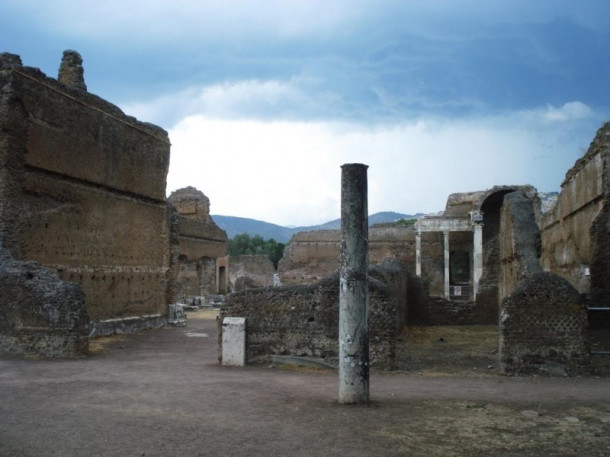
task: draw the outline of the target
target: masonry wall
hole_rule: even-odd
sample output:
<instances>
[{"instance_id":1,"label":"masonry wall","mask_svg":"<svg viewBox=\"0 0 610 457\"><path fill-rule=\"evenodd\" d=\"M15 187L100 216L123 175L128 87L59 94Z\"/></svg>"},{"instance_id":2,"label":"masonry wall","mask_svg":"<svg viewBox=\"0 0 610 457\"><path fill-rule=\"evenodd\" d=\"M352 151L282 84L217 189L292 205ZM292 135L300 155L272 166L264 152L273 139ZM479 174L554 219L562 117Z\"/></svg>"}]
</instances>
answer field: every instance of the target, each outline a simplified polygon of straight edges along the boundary
<instances>
[{"instance_id":1,"label":"masonry wall","mask_svg":"<svg viewBox=\"0 0 610 457\"><path fill-rule=\"evenodd\" d=\"M340 230L318 230L320 231L298 232L287 246L277 268L283 285L306 284L314 282L337 271L339 267L340 257ZM369 228L369 264L379 264L389 258L395 259L402 263L408 271L415 271L415 233L411 227L398 226L394 224L378 224ZM435 267L429 264L436 261L435 255L438 251L438 236L425 234L422 238L423 268L429 271L435 271Z\"/></svg>"},{"instance_id":2,"label":"masonry wall","mask_svg":"<svg viewBox=\"0 0 610 457\"><path fill-rule=\"evenodd\" d=\"M284 253L278 264L278 272L283 285L289 285L310 284L332 274L338 270L340 261L340 230L319 230L297 233L285 248Z\"/></svg>"},{"instance_id":3,"label":"masonry wall","mask_svg":"<svg viewBox=\"0 0 610 457\"><path fill-rule=\"evenodd\" d=\"M230 257L231 267L229 273L229 282L236 291L241 290L246 287L251 288L273 286L273 277L276 272L272 262L266 254L260 255L239 255Z\"/></svg>"},{"instance_id":4,"label":"masonry wall","mask_svg":"<svg viewBox=\"0 0 610 457\"><path fill-rule=\"evenodd\" d=\"M330 363L336 363L338 350L339 279L338 274L309 285L251 289L231 294L221 308L219 324L219 355L222 354L222 321L224 317L245 317L247 332L247 364L268 363L273 355L287 355L320 358ZM371 367L379 369L392 369L395 363L396 336L406 313L404 297L406 284L402 269L392 266L381 272L377 270L369 280L370 306L369 322L370 351ZM384 279L387 283L375 278Z\"/></svg>"},{"instance_id":5,"label":"masonry wall","mask_svg":"<svg viewBox=\"0 0 610 457\"><path fill-rule=\"evenodd\" d=\"M610 124L607 123L600 129L588 150L567 173L556 205L552 210L544 214L541 221L542 235L542 253L541 262L545 271L552 271L564 277L582 294L590 294L592 286L591 281L595 277L595 289L596 302L610 305L610 291L606 285L610 279L608 265L610 254L607 229L609 220L605 203L608 197L608 136L610 132Z\"/></svg>"},{"instance_id":6,"label":"masonry wall","mask_svg":"<svg viewBox=\"0 0 610 457\"><path fill-rule=\"evenodd\" d=\"M88 346L89 320L84 302L85 298L81 288L78 284L61 281L55 272L35 262L22 262L14 260L0 243L0 311L2 315L0 322L0 353L18 355L31 355L49 357L75 357L87 355Z\"/></svg>"},{"instance_id":7,"label":"masonry wall","mask_svg":"<svg viewBox=\"0 0 610 457\"><path fill-rule=\"evenodd\" d=\"M543 271L538 260L540 249L540 233L535 220L533 201L520 191L506 195L501 213L500 250L501 289L504 295L500 308L500 360L504 373L562 375L579 374L588 370L589 354L587 335L587 308L578 291L565 279L557 275Z\"/></svg>"},{"instance_id":8,"label":"masonry wall","mask_svg":"<svg viewBox=\"0 0 610 457\"><path fill-rule=\"evenodd\" d=\"M92 321L124 317L165 313L169 258L169 226L165 201L165 189L170 147L168 136L164 130L125 115L115 106L83 90L67 86L47 77L37 69L22 66L18 57L4 54L0 59L0 126L2 133L0 144L0 238L16 260L35 260L55 270L60 279L79 283L86 297L87 311Z\"/></svg>"},{"instance_id":9,"label":"masonry wall","mask_svg":"<svg viewBox=\"0 0 610 457\"><path fill-rule=\"evenodd\" d=\"M219 282L227 280L219 274L220 263L218 259L224 259L227 254L228 244L226 232L218 227L209 214L210 201L202 192L193 187L186 187L175 191L167 198L172 211L174 220L173 247L175 251L173 262L178 264L174 267L176 276L174 301L190 304L193 300L200 301L202 297L213 295L226 290L226 285Z\"/></svg>"}]
</instances>

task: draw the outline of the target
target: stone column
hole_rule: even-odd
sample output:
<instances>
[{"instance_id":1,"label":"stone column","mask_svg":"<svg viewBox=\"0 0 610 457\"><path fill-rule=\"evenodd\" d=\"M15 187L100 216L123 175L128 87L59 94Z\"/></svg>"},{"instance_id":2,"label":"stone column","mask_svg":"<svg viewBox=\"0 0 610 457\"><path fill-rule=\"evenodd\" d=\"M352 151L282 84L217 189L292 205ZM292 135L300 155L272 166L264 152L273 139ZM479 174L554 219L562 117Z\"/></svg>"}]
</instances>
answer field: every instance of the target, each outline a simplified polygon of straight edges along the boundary
<instances>
[{"instance_id":1,"label":"stone column","mask_svg":"<svg viewBox=\"0 0 610 457\"><path fill-rule=\"evenodd\" d=\"M415 241L416 255L416 275L421 278L421 232L417 230L416 235Z\"/></svg>"},{"instance_id":2,"label":"stone column","mask_svg":"<svg viewBox=\"0 0 610 457\"><path fill-rule=\"evenodd\" d=\"M341 196L341 257L339 311L339 387L338 402L344 404L367 403L369 399L369 357L368 312L369 303L368 288L368 237L367 166L362 164L346 164L342 167Z\"/></svg>"},{"instance_id":3,"label":"stone column","mask_svg":"<svg viewBox=\"0 0 610 457\"><path fill-rule=\"evenodd\" d=\"M473 300L475 299L478 292L479 282L483 272L483 249L482 224L475 224L473 227L474 234L473 237Z\"/></svg>"},{"instance_id":4,"label":"stone column","mask_svg":"<svg viewBox=\"0 0 610 457\"><path fill-rule=\"evenodd\" d=\"M443 232L444 240L444 290L445 298L450 299L450 285L449 281L450 277L450 263L449 240L449 232Z\"/></svg>"}]
</instances>

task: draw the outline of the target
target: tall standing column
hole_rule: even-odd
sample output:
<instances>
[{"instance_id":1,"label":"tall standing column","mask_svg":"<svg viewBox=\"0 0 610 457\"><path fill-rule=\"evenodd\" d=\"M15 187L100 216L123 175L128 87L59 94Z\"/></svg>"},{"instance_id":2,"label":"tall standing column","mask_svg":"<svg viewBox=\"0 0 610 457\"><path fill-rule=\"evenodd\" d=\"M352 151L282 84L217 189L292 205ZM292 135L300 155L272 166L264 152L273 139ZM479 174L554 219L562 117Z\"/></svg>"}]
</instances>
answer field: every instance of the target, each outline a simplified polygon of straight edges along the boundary
<instances>
[{"instance_id":1,"label":"tall standing column","mask_svg":"<svg viewBox=\"0 0 610 457\"><path fill-rule=\"evenodd\" d=\"M369 399L369 352L368 319L369 298L368 293L368 215L367 192L367 165L359 164L346 164L342 167L341 194L341 257L339 311L339 386L338 401L344 404L367 403Z\"/></svg>"},{"instance_id":2,"label":"tall standing column","mask_svg":"<svg viewBox=\"0 0 610 457\"><path fill-rule=\"evenodd\" d=\"M481 278L483 270L483 253L482 230L482 224L475 224L473 230L474 230L473 239L473 299L475 299L478 292L480 278Z\"/></svg>"},{"instance_id":3,"label":"tall standing column","mask_svg":"<svg viewBox=\"0 0 610 457\"><path fill-rule=\"evenodd\" d=\"M421 277L421 232L417 230L416 235L415 241L416 251L416 276Z\"/></svg>"},{"instance_id":4,"label":"tall standing column","mask_svg":"<svg viewBox=\"0 0 610 457\"><path fill-rule=\"evenodd\" d=\"M444 240L444 290L445 298L450 299L450 263L449 240L449 232L443 232Z\"/></svg>"}]
</instances>

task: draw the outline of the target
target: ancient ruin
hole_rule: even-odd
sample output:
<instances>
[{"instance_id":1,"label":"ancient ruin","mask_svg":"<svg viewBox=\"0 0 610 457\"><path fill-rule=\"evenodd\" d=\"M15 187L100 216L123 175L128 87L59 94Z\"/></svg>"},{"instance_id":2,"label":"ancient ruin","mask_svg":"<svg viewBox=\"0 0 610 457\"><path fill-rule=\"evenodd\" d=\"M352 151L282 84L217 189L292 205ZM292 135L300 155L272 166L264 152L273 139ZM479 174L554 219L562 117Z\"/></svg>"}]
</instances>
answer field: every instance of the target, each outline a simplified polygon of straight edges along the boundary
<instances>
[{"instance_id":1,"label":"ancient ruin","mask_svg":"<svg viewBox=\"0 0 610 457\"><path fill-rule=\"evenodd\" d=\"M327 231L298 233L286 249L275 278L269 264L255 258L235 258L235 271L230 273L226 235L210 218L208 197L190 186L165 197L170 148L168 134L161 128L126 116L119 108L87 91L81 56L74 51L65 51L57 81L33 67L24 66L18 55L0 53L0 313L0 352L58 357L86 355L88 337L166 325L169 304L202 302L209 295L229 293L229 282L242 291L232 293L220 317L246 317L248 332L246 353L250 362L267 360L274 355L310 356L337 363L337 331L341 232ZM371 364L379 368L394 367L394 339L405 323L432 325L478 324L499 325L501 369L507 373L575 374L588 371L590 328L607 328L610 318L609 261L610 257L609 162L610 123L601 126L588 150L567 173L554 207L542 209L538 192L531 186L497 186L485 191L450 194L444 213L419 218L414 224L384 224L368 229ZM174 318L182 311L173 307Z\"/></svg>"},{"instance_id":2,"label":"ancient ruin","mask_svg":"<svg viewBox=\"0 0 610 457\"><path fill-rule=\"evenodd\" d=\"M210 204L209 199L200 191L192 187L187 187L173 192L168 198L169 203L176 213L172 224L172 244L178 259L174 259L176 274L174 292L176 299L182 303L193 304L201 304L209 295L226 294L228 285L228 263L227 250L228 246L226 233L217 226L210 216L209 208Z\"/></svg>"},{"instance_id":3,"label":"ancient ruin","mask_svg":"<svg viewBox=\"0 0 610 457\"><path fill-rule=\"evenodd\" d=\"M163 129L125 115L119 108L87 91L81 57L74 51L65 51L57 81L33 67L23 66L19 56L5 53L0 56L0 240L6 252L2 263L24 262L22 267L2 268L2 352L29 352L56 356L86 354L88 344L80 336L84 331L92 336L166 325L167 304L175 302L185 284L187 294L222 293L226 290L226 236L209 218L209 200L189 190L187 198L178 192L174 198L178 215L170 211L165 196L170 150L169 137ZM6 282L21 268L27 280L23 286L31 298L19 313L13 310L24 302L17 289ZM44 297L69 293L71 298L64 304ZM189 262L196 262L197 282L193 285ZM47 350L41 342L45 337L49 341Z\"/></svg>"},{"instance_id":4,"label":"ancient ruin","mask_svg":"<svg viewBox=\"0 0 610 457\"><path fill-rule=\"evenodd\" d=\"M230 256L231 266L229 273L229 287L231 291L238 291L250 288L266 287L276 285L273 280L276 273L273 263L266 254L244 255Z\"/></svg>"},{"instance_id":5,"label":"ancient ruin","mask_svg":"<svg viewBox=\"0 0 610 457\"><path fill-rule=\"evenodd\" d=\"M442 214L420 218L411 226L387 223L369 229L369 256L372 264L378 264L384 259L393 259L400 262L404 269L409 323L433 325L478 324L500 325L502 370L507 373L573 374L587 371L589 356L588 328L605 327L610 319L608 301L608 187L608 147L610 140L610 123L599 129L588 151L567 174L560 194L551 208L543 208L536 189L530 186L497 186L486 191L452 194ZM339 231L327 230L298 233L287 248L279 266L279 273L283 284L312 284L337 270L339 263Z\"/></svg>"},{"instance_id":6,"label":"ancient ruin","mask_svg":"<svg viewBox=\"0 0 610 457\"><path fill-rule=\"evenodd\" d=\"M246 357L249 364L271 363L274 356L292 356L319 360L336 367L338 358L339 272L312 284L291 286L256 288L233 293L228 296L220 311L219 334L222 328L220 324L225 317L245 317L247 324L247 340ZM396 340L406 320L406 285L403 279L405 275L400 263L390 260L370 268L369 275L369 317L370 365L376 369L395 369ZM219 359L222 353L222 341L219 335Z\"/></svg>"}]
</instances>

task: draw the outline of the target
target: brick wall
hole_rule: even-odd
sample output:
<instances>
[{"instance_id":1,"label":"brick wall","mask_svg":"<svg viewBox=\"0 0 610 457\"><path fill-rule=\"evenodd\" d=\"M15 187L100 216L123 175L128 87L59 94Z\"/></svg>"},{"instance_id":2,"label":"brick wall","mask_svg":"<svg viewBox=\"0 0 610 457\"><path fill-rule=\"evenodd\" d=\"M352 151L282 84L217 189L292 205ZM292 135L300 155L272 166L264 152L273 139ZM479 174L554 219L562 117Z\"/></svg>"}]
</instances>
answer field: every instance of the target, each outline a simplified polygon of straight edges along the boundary
<instances>
[{"instance_id":1,"label":"brick wall","mask_svg":"<svg viewBox=\"0 0 610 457\"><path fill-rule=\"evenodd\" d=\"M506 295L500 304L500 359L504 373L528 374L569 375L588 371L589 351L587 336L587 307L577 290L566 280L557 275L543 271L538 260L540 249L540 232L536 224L532 200L519 191L506 196L501 216L500 249L502 289Z\"/></svg>"},{"instance_id":2,"label":"brick wall","mask_svg":"<svg viewBox=\"0 0 610 457\"><path fill-rule=\"evenodd\" d=\"M84 90L62 84L34 68L22 66L18 56L2 54L0 58L0 126L3 132L0 147L0 236L6 248L16 260L35 260L56 271L60 279L80 284L85 294L87 311L93 321L124 317L165 313L169 275L169 226L165 198L166 175L168 170L170 146L167 134L163 129L125 115L119 108Z\"/></svg>"},{"instance_id":3,"label":"brick wall","mask_svg":"<svg viewBox=\"0 0 610 457\"><path fill-rule=\"evenodd\" d=\"M268 363L273 355L287 355L320 358L332 363L336 363L338 348L339 276L333 275L313 284L306 285L251 289L231 294L221 308L219 324L219 347L222 343L222 318L227 317L245 317L247 332L247 363ZM372 271L369 281L369 327L370 353L371 367L379 369L390 369L395 366L396 336L406 315L404 295L406 291L406 279L403 268L394 264L387 264Z\"/></svg>"}]
</instances>

